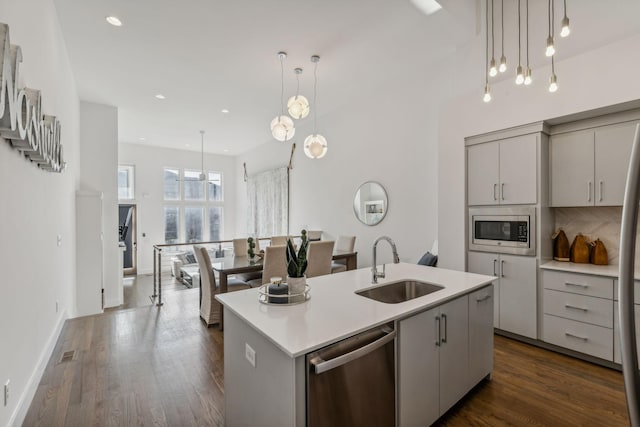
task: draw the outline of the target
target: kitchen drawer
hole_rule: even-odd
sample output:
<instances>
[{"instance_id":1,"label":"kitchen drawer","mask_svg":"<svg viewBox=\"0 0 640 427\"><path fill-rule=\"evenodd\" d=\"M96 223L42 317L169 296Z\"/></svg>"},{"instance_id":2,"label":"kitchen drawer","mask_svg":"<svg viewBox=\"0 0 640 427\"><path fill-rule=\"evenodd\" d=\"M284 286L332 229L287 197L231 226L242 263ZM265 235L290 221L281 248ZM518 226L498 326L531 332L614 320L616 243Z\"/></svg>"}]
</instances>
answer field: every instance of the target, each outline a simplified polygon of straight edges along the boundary
<instances>
[{"instance_id":1,"label":"kitchen drawer","mask_svg":"<svg viewBox=\"0 0 640 427\"><path fill-rule=\"evenodd\" d=\"M619 309L618 303L616 301L614 308L614 363L622 363L621 359L619 321L618 315ZM640 347L640 305L634 305L635 316L636 338L636 344L639 349ZM638 360L640 365L640 351L638 354Z\"/></svg>"},{"instance_id":2,"label":"kitchen drawer","mask_svg":"<svg viewBox=\"0 0 640 427\"><path fill-rule=\"evenodd\" d=\"M545 314L544 317L544 330L543 341L610 361L613 361L613 329L593 325Z\"/></svg>"},{"instance_id":3,"label":"kitchen drawer","mask_svg":"<svg viewBox=\"0 0 640 427\"><path fill-rule=\"evenodd\" d=\"M544 313L608 328L613 328L613 300L580 295L548 289L544 289Z\"/></svg>"},{"instance_id":4,"label":"kitchen drawer","mask_svg":"<svg viewBox=\"0 0 640 427\"><path fill-rule=\"evenodd\" d=\"M546 270L542 270L543 287L546 289L551 289L595 297L612 299L613 295L613 279L608 277L596 276Z\"/></svg>"},{"instance_id":5,"label":"kitchen drawer","mask_svg":"<svg viewBox=\"0 0 640 427\"><path fill-rule=\"evenodd\" d=\"M636 304L640 304L640 281L636 280L634 282L634 303ZM614 279L614 293L613 297L615 301L618 301L618 279Z\"/></svg>"}]
</instances>

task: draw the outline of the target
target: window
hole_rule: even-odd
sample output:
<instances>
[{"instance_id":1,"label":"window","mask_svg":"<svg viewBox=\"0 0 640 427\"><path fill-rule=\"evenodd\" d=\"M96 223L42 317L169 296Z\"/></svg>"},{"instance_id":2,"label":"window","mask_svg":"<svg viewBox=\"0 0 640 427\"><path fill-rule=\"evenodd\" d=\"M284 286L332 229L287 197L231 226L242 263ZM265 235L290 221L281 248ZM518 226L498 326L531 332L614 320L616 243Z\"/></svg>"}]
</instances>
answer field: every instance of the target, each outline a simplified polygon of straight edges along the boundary
<instances>
[{"instance_id":1,"label":"window","mask_svg":"<svg viewBox=\"0 0 640 427\"><path fill-rule=\"evenodd\" d=\"M176 201L180 200L180 173L178 169L164 168L164 200Z\"/></svg>"},{"instance_id":2,"label":"window","mask_svg":"<svg viewBox=\"0 0 640 427\"><path fill-rule=\"evenodd\" d=\"M118 198L121 200L133 200L135 192L134 191L134 166L120 165L118 167Z\"/></svg>"},{"instance_id":3,"label":"window","mask_svg":"<svg viewBox=\"0 0 640 427\"><path fill-rule=\"evenodd\" d=\"M200 171L193 170L164 167L164 209L165 243L187 243L207 241L217 241L223 239L223 174L219 172L207 172L207 181L200 180Z\"/></svg>"},{"instance_id":4,"label":"window","mask_svg":"<svg viewBox=\"0 0 640 427\"><path fill-rule=\"evenodd\" d=\"M204 219L204 209L201 207L184 207L185 215L185 242L189 243L194 242L199 242L203 241Z\"/></svg>"},{"instance_id":5,"label":"window","mask_svg":"<svg viewBox=\"0 0 640 427\"><path fill-rule=\"evenodd\" d=\"M209 201L223 201L222 190L222 174L218 172L208 172L208 197Z\"/></svg>"},{"instance_id":6,"label":"window","mask_svg":"<svg viewBox=\"0 0 640 427\"><path fill-rule=\"evenodd\" d=\"M222 232L222 206L210 206L209 209L209 241L221 240Z\"/></svg>"},{"instance_id":7,"label":"window","mask_svg":"<svg viewBox=\"0 0 640 427\"><path fill-rule=\"evenodd\" d=\"M164 215L165 243L171 244L172 243L179 243L179 206L164 206Z\"/></svg>"},{"instance_id":8,"label":"window","mask_svg":"<svg viewBox=\"0 0 640 427\"><path fill-rule=\"evenodd\" d=\"M204 201L205 197L204 186L205 182L200 180L200 171L185 170L184 173L183 190L184 188L184 200L189 200Z\"/></svg>"}]
</instances>

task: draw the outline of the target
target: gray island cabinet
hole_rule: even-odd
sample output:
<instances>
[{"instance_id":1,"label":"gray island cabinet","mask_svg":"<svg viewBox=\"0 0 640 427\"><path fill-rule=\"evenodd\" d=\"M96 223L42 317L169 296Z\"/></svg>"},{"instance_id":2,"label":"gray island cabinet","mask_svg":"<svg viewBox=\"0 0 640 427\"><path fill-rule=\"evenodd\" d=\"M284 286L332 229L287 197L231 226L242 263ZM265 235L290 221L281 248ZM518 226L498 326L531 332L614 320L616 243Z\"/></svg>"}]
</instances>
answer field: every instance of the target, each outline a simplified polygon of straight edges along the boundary
<instances>
[{"instance_id":1,"label":"gray island cabinet","mask_svg":"<svg viewBox=\"0 0 640 427\"><path fill-rule=\"evenodd\" d=\"M224 344L225 418L227 426L315 426L318 422L307 415L307 403L310 394L307 389L308 370L306 358L308 354L376 328L388 330L395 340L387 343L395 392L395 402L390 402L396 426L424 426L433 423L482 379L490 376L493 368L493 290L491 283L496 277L402 263L387 265L386 277L372 286L370 269L362 269L308 279L312 297L307 302L289 306L265 305L258 302L258 290L252 289L215 296L224 305L225 319ZM380 302L355 293L401 280L418 280L443 287L433 293L395 304ZM376 390L364 389L357 405L345 400L337 402L340 412L353 413L363 409ZM334 386L345 388L345 383Z\"/></svg>"}]
</instances>

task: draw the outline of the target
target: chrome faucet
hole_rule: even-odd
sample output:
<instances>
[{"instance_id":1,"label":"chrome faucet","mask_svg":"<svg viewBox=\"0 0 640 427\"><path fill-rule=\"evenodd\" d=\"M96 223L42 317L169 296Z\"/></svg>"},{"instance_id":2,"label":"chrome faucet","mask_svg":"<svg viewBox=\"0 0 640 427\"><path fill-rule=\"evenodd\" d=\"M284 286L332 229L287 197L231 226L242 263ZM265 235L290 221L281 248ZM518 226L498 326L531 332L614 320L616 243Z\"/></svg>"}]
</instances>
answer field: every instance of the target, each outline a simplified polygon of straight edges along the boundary
<instances>
[{"instance_id":1,"label":"chrome faucet","mask_svg":"<svg viewBox=\"0 0 640 427\"><path fill-rule=\"evenodd\" d=\"M376 248L379 241L386 240L390 245L392 249L393 255L393 262L397 264L399 261L399 257L397 251L396 246L393 240L389 237L385 236L381 236L374 241L373 248L373 254L372 277L372 284L376 284L378 278L385 278L385 264L383 264L383 268L382 272L378 272L376 262L377 256L377 252Z\"/></svg>"}]
</instances>

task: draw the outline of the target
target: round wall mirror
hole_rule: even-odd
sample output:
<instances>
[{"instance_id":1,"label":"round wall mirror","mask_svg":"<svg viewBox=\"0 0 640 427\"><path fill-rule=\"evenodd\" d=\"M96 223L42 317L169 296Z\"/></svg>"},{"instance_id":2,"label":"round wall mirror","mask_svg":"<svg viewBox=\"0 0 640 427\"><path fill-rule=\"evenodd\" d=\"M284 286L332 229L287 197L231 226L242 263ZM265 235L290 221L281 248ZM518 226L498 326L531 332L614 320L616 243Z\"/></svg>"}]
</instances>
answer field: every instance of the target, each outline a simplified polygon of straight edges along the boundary
<instances>
[{"instance_id":1,"label":"round wall mirror","mask_svg":"<svg viewBox=\"0 0 640 427\"><path fill-rule=\"evenodd\" d=\"M373 181L369 181L362 184L355 193L353 206L355 215L359 221L366 225L372 226L376 225L382 221L387 213L388 203L387 193L382 185Z\"/></svg>"}]
</instances>

